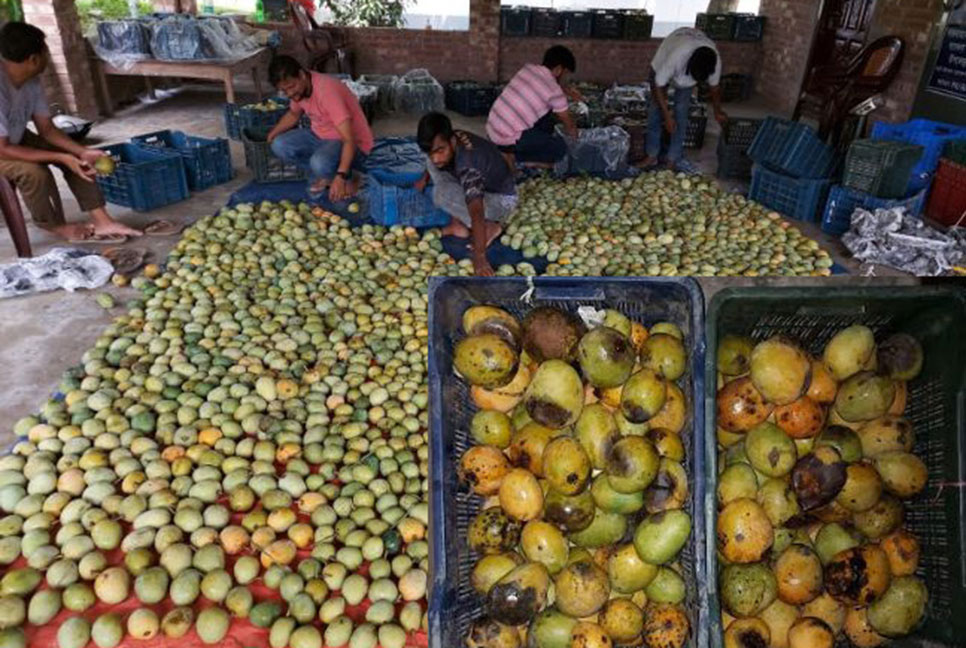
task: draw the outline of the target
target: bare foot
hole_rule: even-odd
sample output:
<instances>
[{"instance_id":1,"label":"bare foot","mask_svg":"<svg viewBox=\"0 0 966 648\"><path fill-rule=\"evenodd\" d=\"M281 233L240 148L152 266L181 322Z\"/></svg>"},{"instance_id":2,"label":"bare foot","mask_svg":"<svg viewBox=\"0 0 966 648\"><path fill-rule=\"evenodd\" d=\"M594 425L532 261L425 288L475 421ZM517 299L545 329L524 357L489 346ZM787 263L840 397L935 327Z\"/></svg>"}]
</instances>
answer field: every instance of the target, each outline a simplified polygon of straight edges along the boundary
<instances>
[{"instance_id":1,"label":"bare foot","mask_svg":"<svg viewBox=\"0 0 966 648\"><path fill-rule=\"evenodd\" d=\"M94 223L94 233L101 236L111 236L116 235L138 237L143 235L142 231L134 229L116 221L111 221L100 223Z\"/></svg>"},{"instance_id":2,"label":"bare foot","mask_svg":"<svg viewBox=\"0 0 966 648\"><path fill-rule=\"evenodd\" d=\"M317 194L325 192L328 188L329 184L329 180L323 179L319 179L314 182L310 185L309 192L313 194Z\"/></svg>"},{"instance_id":3,"label":"bare foot","mask_svg":"<svg viewBox=\"0 0 966 648\"><path fill-rule=\"evenodd\" d=\"M502 233L502 228L500 224L495 222L486 222L486 246L489 247L495 240L499 238Z\"/></svg>"},{"instance_id":4,"label":"bare foot","mask_svg":"<svg viewBox=\"0 0 966 648\"><path fill-rule=\"evenodd\" d=\"M41 227L44 229L63 239L70 241L75 241L89 239L95 232L92 223L73 223L61 225Z\"/></svg>"},{"instance_id":5,"label":"bare foot","mask_svg":"<svg viewBox=\"0 0 966 648\"><path fill-rule=\"evenodd\" d=\"M459 221L455 219L451 219L450 223L441 230L442 236L454 236L460 238L468 238L470 235L470 230Z\"/></svg>"},{"instance_id":6,"label":"bare foot","mask_svg":"<svg viewBox=\"0 0 966 648\"><path fill-rule=\"evenodd\" d=\"M361 183L358 177L355 177L346 183L345 199L349 199L355 197L358 193Z\"/></svg>"}]
</instances>

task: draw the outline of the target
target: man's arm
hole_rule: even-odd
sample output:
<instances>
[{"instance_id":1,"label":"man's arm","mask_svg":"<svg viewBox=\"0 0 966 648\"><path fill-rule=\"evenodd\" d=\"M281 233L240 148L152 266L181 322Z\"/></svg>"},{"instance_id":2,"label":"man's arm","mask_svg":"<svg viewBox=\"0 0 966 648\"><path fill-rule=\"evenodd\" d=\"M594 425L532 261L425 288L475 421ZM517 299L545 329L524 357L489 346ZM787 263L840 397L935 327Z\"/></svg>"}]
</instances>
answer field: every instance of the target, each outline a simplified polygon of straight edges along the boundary
<instances>
[{"instance_id":1,"label":"man's arm","mask_svg":"<svg viewBox=\"0 0 966 648\"><path fill-rule=\"evenodd\" d=\"M570 111L566 110L555 114L562 123L565 131L570 137L575 138L578 136L578 132L577 125Z\"/></svg>"},{"instance_id":2,"label":"man's arm","mask_svg":"<svg viewBox=\"0 0 966 648\"><path fill-rule=\"evenodd\" d=\"M45 116L33 115L33 120L38 132L39 136L55 147L64 151L76 157L81 158L90 154L91 149L82 146L73 140L57 127L53 122L50 116Z\"/></svg>"},{"instance_id":3,"label":"man's arm","mask_svg":"<svg viewBox=\"0 0 966 648\"><path fill-rule=\"evenodd\" d=\"M467 200L467 206L471 221L471 252L474 269L477 276L493 276L494 272L486 256L486 228L484 198L478 197Z\"/></svg>"},{"instance_id":4,"label":"man's arm","mask_svg":"<svg viewBox=\"0 0 966 648\"><path fill-rule=\"evenodd\" d=\"M350 120L346 120L336 126L338 132L343 144L339 163L337 173L330 186L330 199L336 202L343 200L348 195L347 188L347 184L345 175L350 172L357 149L356 144L352 133Z\"/></svg>"},{"instance_id":5,"label":"man's arm","mask_svg":"<svg viewBox=\"0 0 966 648\"><path fill-rule=\"evenodd\" d=\"M0 136L0 159L46 164L62 163L69 154L32 148L10 143L8 138L4 136Z\"/></svg>"},{"instance_id":6,"label":"man's arm","mask_svg":"<svg viewBox=\"0 0 966 648\"><path fill-rule=\"evenodd\" d=\"M290 110L291 111L286 112L276 125L268 132L267 141L270 143L279 135L295 127L298 123L300 118L300 114L296 114Z\"/></svg>"},{"instance_id":7,"label":"man's arm","mask_svg":"<svg viewBox=\"0 0 966 648\"><path fill-rule=\"evenodd\" d=\"M424 191L431 181L431 176L428 170L424 172L422 177L415 182L414 187L420 192ZM426 164L432 163L431 161Z\"/></svg>"},{"instance_id":8,"label":"man's arm","mask_svg":"<svg viewBox=\"0 0 966 648\"><path fill-rule=\"evenodd\" d=\"M710 87L710 93L712 105L716 121L723 126L728 120L728 114L723 110L721 102L721 96L720 85L714 85Z\"/></svg>"},{"instance_id":9,"label":"man's arm","mask_svg":"<svg viewBox=\"0 0 966 648\"><path fill-rule=\"evenodd\" d=\"M667 87L658 85L656 81L651 79L651 88L653 97L657 99L658 105L663 117L665 128L669 134L673 134L677 127L676 123L672 116L669 108L667 92Z\"/></svg>"}]
</instances>

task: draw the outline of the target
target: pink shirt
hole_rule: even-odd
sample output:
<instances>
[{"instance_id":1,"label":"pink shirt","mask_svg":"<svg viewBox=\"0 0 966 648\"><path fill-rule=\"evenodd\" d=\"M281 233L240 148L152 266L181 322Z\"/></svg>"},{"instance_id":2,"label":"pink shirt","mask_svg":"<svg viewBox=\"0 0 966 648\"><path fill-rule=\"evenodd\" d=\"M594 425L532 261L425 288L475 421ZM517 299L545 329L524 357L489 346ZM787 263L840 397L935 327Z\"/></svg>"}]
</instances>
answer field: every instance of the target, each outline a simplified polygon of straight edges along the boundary
<instances>
[{"instance_id":1,"label":"pink shirt","mask_svg":"<svg viewBox=\"0 0 966 648\"><path fill-rule=\"evenodd\" d=\"M312 132L320 138L328 140L339 140L341 136L336 127L349 120L355 143L359 150L366 154L370 153L373 147L373 135L358 100L348 87L339 80L327 75L311 71L312 93L310 97L291 104L291 111L298 116L306 112L310 118Z\"/></svg>"},{"instance_id":2,"label":"pink shirt","mask_svg":"<svg viewBox=\"0 0 966 648\"><path fill-rule=\"evenodd\" d=\"M515 75L497 99L490 111L486 126L487 135L491 141L499 146L509 146L516 143L523 132L533 127L539 119L551 111L558 113L566 111L569 105L566 97L557 81L550 70L542 65L527 64Z\"/></svg>"}]
</instances>

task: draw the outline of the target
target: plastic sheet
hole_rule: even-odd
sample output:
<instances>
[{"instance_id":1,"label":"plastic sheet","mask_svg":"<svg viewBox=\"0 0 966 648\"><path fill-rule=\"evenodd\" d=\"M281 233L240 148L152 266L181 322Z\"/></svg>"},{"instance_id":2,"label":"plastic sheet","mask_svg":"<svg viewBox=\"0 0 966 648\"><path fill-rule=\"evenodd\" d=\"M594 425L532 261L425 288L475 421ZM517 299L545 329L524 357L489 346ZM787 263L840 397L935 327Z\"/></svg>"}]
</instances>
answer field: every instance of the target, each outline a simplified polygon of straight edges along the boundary
<instances>
[{"instance_id":1,"label":"plastic sheet","mask_svg":"<svg viewBox=\"0 0 966 648\"><path fill-rule=\"evenodd\" d=\"M393 85L393 91L394 107L396 111L408 113L422 113L445 110L445 95L443 86L425 69L414 69L402 76Z\"/></svg>"},{"instance_id":2,"label":"plastic sheet","mask_svg":"<svg viewBox=\"0 0 966 648\"><path fill-rule=\"evenodd\" d=\"M370 101L373 102L377 101L377 97L379 90L377 86L370 84L349 80L344 82L345 84L360 102Z\"/></svg>"},{"instance_id":3,"label":"plastic sheet","mask_svg":"<svg viewBox=\"0 0 966 648\"><path fill-rule=\"evenodd\" d=\"M234 21L220 18L195 19L190 17L173 16L150 22L151 36L151 51L155 58L161 60L232 60L245 57L260 46L257 38L243 32Z\"/></svg>"},{"instance_id":4,"label":"plastic sheet","mask_svg":"<svg viewBox=\"0 0 966 648\"><path fill-rule=\"evenodd\" d=\"M106 284L115 270L108 260L90 251L74 248L56 248L41 256L20 260L10 264L0 265L0 298L4 298L61 289L72 292L79 288L94 289Z\"/></svg>"},{"instance_id":5,"label":"plastic sheet","mask_svg":"<svg viewBox=\"0 0 966 648\"><path fill-rule=\"evenodd\" d=\"M96 36L92 40L93 49L99 58L120 69L130 69L135 63L151 58L150 37L150 27L145 21L135 20L100 21L96 27Z\"/></svg>"},{"instance_id":6,"label":"plastic sheet","mask_svg":"<svg viewBox=\"0 0 966 648\"><path fill-rule=\"evenodd\" d=\"M598 174L607 177L615 177L626 173L630 146L630 136L623 128L612 126L579 130L577 139L569 137L558 124L557 133L567 142L568 154L555 166L555 172L559 175L578 173Z\"/></svg>"},{"instance_id":7,"label":"plastic sheet","mask_svg":"<svg viewBox=\"0 0 966 648\"><path fill-rule=\"evenodd\" d=\"M377 109L384 114L394 111L394 86L399 81L399 77L395 75L375 75L362 75L358 78L358 82L376 86L378 90L377 105Z\"/></svg>"},{"instance_id":8,"label":"plastic sheet","mask_svg":"<svg viewBox=\"0 0 966 648\"><path fill-rule=\"evenodd\" d=\"M945 233L929 226L919 219L911 216L902 208L878 209L874 212L858 209L852 215L851 230L842 236L842 242L855 258L864 262L886 265L919 276L937 276L949 274L953 267L966 266L966 231L955 228Z\"/></svg>"}]
</instances>

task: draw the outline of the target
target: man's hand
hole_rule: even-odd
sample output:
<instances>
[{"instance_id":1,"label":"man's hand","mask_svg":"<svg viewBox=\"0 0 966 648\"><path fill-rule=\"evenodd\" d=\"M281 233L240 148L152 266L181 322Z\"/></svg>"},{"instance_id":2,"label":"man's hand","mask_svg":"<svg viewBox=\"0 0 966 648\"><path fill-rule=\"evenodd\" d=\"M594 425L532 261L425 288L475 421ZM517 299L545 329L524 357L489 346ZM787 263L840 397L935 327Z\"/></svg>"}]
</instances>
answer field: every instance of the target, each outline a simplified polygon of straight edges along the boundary
<instances>
[{"instance_id":1,"label":"man's hand","mask_svg":"<svg viewBox=\"0 0 966 648\"><path fill-rule=\"evenodd\" d=\"M96 173L95 169L88 163L73 155L65 154L62 159L62 164L71 171L85 180L91 182L95 182Z\"/></svg>"},{"instance_id":2,"label":"man's hand","mask_svg":"<svg viewBox=\"0 0 966 648\"><path fill-rule=\"evenodd\" d=\"M472 262L476 276L486 277L490 277L495 275L494 271L484 254L474 254Z\"/></svg>"},{"instance_id":3,"label":"man's hand","mask_svg":"<svg viewBox=\"0 0 966 648\"><path fill-rule=\"evenodd\" d=\"M87 148L83 152L79 157L84 162L88 164L92 165L100 158L106 156L106 154L103 150Z\"/></svg>"},{"instance_id":4,"label":"man's hand","mask_svg":"<svg viewBox=\"0 0 966 648\"><path fill-rule=\"evenodd\" d=\"M677 128L677 123L673 117L669 117L664 120L664 127L668 134L672 135L676 132Z\"/></svg>"},{"instance_id":5,"label":"man's hand","mask_svg":"<svg viewBox=\"0 0 966 648\"><path fill-rule=\"evenodd\" d=\"M277 129L273 128L268 134L266 139L270 145L273 141L278 135Z\"/></svg>"},{"instance_id":6,"label":"man's hand","mask_svg":"<svg viewBox=\"0 0 966 648\"><path fill-rule=\"evenodd\" d=\"M715 118L718 123L723 126L729 121L729 117L725 111L721 110L715 110Z\"/></svg>"},{"instance_id":7,"label":"man's hand","mask_svg":"<svg viewBox=\"0 0 966 648\"><path fill-rule=\"evenodd\" d=\"M418 192L422 193L427 187L429 182L429 178L428 174L424 174L421 178L414 183L414 187Z\"/></svg>"},{"instance_id":8,"label":"man's hand","mask_svg":"<svg viewBox=\"0 0 966 648\"><path fill-rule=\"evenodd\" d=\"M333 202L339 202L343 200L347 197L347 184L345 178L339 175L336 175L331 182L329 190L329 199Z\"/></svg>"},{"instance_id":9,"label":"man's hand","mask_svg":"<svg viewBox=\"0 0 966 648\"><path fill-rule=\"evenodd\" d=\"M578 102L584 101L584 97L574 86L569 86L563 89L564 93L567 97L573 101Z\"/></svg>"}]
</instances>

